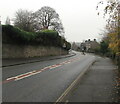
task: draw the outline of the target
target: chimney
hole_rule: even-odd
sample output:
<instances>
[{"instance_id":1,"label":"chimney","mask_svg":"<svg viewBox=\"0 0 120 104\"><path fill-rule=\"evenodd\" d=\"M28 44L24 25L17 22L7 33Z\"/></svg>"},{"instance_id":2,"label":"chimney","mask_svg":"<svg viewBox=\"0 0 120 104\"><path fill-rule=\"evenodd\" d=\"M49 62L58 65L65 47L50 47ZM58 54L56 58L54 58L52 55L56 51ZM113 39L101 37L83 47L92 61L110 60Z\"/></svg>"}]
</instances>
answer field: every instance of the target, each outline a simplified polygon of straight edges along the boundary
<instances>
[{"instance_id":1,"label":"chimney","mask_svg":"<svg viewBox=\"0 0 120 104\"><path fill-rule=\"evenodd\" d=\"M87 40L90 41L90 39Z\"/></svg>"}]
</instances>

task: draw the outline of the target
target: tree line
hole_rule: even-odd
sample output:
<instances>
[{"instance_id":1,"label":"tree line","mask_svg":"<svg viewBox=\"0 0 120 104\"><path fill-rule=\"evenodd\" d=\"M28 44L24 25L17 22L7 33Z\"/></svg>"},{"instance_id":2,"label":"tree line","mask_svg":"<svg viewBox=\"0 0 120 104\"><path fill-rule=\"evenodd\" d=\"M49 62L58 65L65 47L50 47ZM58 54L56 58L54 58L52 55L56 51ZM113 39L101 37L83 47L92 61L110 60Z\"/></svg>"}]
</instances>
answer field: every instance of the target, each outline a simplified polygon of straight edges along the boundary
<instances>
[{"instance_id":1,"label":"tree line","mask_svg":"<svg viewBox=\"0 0 120 104\"><path fill-rule=\"evenodd\" d=\"M62 22L59 17L59 14L52 8L48 6L45 6L35 12L30 11L21 9L20 8L17 12L16 10L15 17L12 19L14 26L18 27L23 30L25 31L32 32L38 32L45 29L51 29L56 31L61 35L63 36L65 33L64 28ZM7 16L6 20L6 24L10 24L10 20Z\"/></svg>"},{"instance_id":2,"label":"tree line","mask_svg":"<svg viewBox=\"0 0 120 104\"><path fill-rule=\"evenodd\" d=\"M104 8L104 12L103 16L108 18L106 19L107 23L105 29L104 36L100 44L101 44L101 49L103 54L107 54L112 57L112 58L117 60L117 64L118 64L120 70L120 1L118 0L108 0L107 2L105 1L100 1L97 6L97 8L98 10L101 4L106 4L106 6ZM98 16L100 13L101 12L98 12Z\"/></svg>"}]
</instances>

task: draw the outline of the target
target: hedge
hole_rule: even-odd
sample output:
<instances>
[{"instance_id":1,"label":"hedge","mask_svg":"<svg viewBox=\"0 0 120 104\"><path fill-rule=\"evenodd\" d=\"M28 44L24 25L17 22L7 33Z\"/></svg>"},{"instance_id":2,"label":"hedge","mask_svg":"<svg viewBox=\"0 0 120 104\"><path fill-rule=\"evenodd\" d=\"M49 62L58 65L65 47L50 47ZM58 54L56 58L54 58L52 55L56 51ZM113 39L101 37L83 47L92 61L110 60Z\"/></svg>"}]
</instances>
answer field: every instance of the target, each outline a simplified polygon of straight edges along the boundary
<instances>
[{"instance_id":1,"label":"hedge","mask_svg":"<svg viewBox=\"0 0 120 104\"><path fill-rule=\"evenodd\" d=\"M59 36L58 32L51 30L44 30L40 32L32 33L34 32L27 32L20 29L16 27L9 25L2 25L2 42L5 43L13 44L24 45L41 45L50 46L63 47L64 42L66 45L65 49L69 50L71 46L69 42L68 42L63 38L60 36Z\"/></svg>"}]
</instances>

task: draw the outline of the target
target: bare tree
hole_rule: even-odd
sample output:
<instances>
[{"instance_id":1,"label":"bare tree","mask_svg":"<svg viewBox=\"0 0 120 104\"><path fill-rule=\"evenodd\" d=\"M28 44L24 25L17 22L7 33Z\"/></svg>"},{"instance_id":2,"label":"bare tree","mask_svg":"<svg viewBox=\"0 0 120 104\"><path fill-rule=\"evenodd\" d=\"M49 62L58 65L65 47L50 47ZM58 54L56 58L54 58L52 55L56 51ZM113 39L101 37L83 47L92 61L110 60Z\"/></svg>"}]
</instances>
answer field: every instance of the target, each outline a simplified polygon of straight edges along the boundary
<instances>
[{"instance_id":1,"label":"bare tree","mask_svg":"<svg viewBox=\"0 0 120 104\"><path fill-rule=\"evenodd\" d=\"M64 29L63 25L60 19L59 20L55 22L56 21L52 22L51 23L52 26L51 26L53 30L57 31L60 35L64 37L65 32Z\"/></svg>"},{"instance_id":2,"label":"bare tree","mask_svg":"<svg viewBox=\"0 0 120 104\"><path fill-rule=\"evenodd\" d=\"M62 31L63 33L64 29L63 26L59 18L59 16L53 8L46 6L42 7L41 9L34 13L34 23L35 25L34 26L36 27L36 31L39 31L43 29L48 29L52 27L52 28L60 33Z\"/></svg>"},{"instance_id":3,"label":"bare tree","mask_svg":"<svg viewBox=\"0 0 120 104\"><path fill-rule=\"evenodd\" d=\"M11 18L7 17L5 23L6 25L10 25L11 23L10 24L10 19Z\"/></svg>"},{"instance_id":4,"label":"bare tree","mask_svg":"<svg viewBox=\"0 0 120 104\"><path fill-rule=\"evenodd\" d=\"M33 25L32 12L30 11L20 9L15 13L15 17L13 21L14 21L14 25L26 31L30 31L29 32L33 31Z\"/></svg>"}]
</instances>

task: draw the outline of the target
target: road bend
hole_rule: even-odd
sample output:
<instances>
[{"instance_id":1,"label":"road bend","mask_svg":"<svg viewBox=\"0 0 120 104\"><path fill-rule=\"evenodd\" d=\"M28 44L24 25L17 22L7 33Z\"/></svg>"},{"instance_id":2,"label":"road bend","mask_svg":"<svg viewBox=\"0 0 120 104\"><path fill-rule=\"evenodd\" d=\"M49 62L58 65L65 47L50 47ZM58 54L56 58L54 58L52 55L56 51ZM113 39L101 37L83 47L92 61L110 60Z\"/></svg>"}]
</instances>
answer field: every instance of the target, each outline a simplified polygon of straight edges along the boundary
<instances>
[{"instance_id":1,"label":"road bend","mask_svg":"<svg viewBox=\"0 0 120 104\"><path fill-rule=\"evenodd\" d=\"M77 52L75 56L59 59L44 61L32 63L18 65L14 66L4 67L2 71L3 79L1 83L2 83L2 98L3 102L55 102L64 92L77 77L85 68L86 66L95 60L95 56L87 54L85 55L80 54L82 53Z\"/></svg>"}]
</instances>

